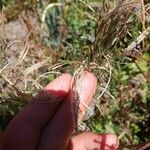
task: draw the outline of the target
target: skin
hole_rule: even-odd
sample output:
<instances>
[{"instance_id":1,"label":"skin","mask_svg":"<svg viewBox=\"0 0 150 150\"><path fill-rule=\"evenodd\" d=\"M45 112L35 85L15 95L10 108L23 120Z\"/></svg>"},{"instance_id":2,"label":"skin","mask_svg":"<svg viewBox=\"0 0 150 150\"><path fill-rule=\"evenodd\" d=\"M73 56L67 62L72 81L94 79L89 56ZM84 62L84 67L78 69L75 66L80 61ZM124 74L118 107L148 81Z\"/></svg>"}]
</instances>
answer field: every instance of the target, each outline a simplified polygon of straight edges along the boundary
<instances>
[{"instance_id":1,"label":"skin","mask_svg":"<svg viewBox=\"0 0 150 150\"><path fill-rule=\"evenodd\" d=\"M15 118L11 121L3 134L0 139L1 142L1 150L35 150L33 149L40 150L115 150L118 145L118 140L116 135L112 134L98 134L90 132L84 132L74 136L72 134L74 130L72 120L71 105L71 101L73 100L72 96L72 92L70 88L71 81L72 77L68 74L63 74L57 78L45 87L21 112L17 114ZM96 78L93 74L85 71L82 80L80 84L81 86L79 95L83 102L88 105L91 103L93 94L95 93L96 85ZM80 121L82 120L86 108L80 102L79 120ZM2 147L3 143L3 149Z\"/></svg>"}]
</instances>

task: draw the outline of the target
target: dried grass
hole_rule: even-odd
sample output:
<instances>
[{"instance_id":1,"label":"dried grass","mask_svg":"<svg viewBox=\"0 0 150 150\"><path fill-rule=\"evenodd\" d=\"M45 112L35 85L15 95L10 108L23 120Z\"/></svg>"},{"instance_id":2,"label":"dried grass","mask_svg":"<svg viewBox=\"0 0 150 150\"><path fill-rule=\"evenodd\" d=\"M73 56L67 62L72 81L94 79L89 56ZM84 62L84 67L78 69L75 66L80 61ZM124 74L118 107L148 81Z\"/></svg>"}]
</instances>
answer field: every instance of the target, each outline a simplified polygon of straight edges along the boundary
<instances>
[{"instance_id":1,"label":"dried grass","mask_svg":"<svg viewBox=\"0 0 150 150\"><path fill-rule=\"evenodd\" d=\"M124 1L119 3L116 7L111 10L102 18L100 16L100 20L99 18L96 31L96 37L95 44L93 50L93 54L95 51L97 52L101 55L100 56L108 54L111 50L111 53L113 49L112 47L116 41L118 41L120 37L124 36L126 34L127 30L127 22L130 14L133 13L133 9L137 6L137 2L135 2L135 0L128 1L130 0L124 0Z\"/></svg>"}]
</instances>

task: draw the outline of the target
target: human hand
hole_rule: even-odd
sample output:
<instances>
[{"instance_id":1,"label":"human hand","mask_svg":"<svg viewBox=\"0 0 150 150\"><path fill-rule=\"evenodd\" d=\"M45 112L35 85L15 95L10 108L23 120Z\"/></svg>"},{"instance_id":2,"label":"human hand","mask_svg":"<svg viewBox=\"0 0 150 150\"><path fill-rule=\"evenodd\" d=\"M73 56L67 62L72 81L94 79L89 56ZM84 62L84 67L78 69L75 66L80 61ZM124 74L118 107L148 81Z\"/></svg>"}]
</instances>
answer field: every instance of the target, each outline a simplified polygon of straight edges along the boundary
<instances>
[{"instance_id":1,"label":"human hand","mask_svg":"<svg viewBox=\"0 0 150 150\"><path fill-rule=\"evenodd\" d=\"M11 121L3 135L3 150L64 150L115 150L118 144L118 140L115 134L104 134L100 135L95 133L88 132L84 132L74 136L72 136L73 130L74 132L73 123L71 109L71 99L72 101L70 85L72 77L68 73L60 76L49 84L26 106L22 112L18 113L16 117ZM81 100L86 104L89 105L96 88L96 79L94 75L85 71L82 79L80 95ZM81 110L78 115L79 117L79 121L81 121L83 117L86 108L80 102L80 108Z\"/></svg>"}]
</instances>

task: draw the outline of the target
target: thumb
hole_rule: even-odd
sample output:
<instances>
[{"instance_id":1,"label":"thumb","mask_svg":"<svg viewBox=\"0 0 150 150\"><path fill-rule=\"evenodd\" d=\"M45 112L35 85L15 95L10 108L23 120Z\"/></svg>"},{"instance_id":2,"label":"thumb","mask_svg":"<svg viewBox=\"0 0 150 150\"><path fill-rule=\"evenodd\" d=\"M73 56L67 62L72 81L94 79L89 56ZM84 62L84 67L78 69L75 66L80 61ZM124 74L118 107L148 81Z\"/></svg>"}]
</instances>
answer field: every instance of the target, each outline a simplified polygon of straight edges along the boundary
<instances>
[{"instance_id":1,"label":"thumb","mask_svg":"<svg viewBox=\"0 0 150 150\"><path fill-rule=\"evenodd\" d=\"M78 149L87 150L87 149L94 150L115 150L118 146L119 142L117 136L113 134L100 134L102 135L98 134L89 132L85 132L83 133L82 133L78 135L72 137L69 143L69 145L68 150L80 150Z\"/></svg>"}]
</instances>

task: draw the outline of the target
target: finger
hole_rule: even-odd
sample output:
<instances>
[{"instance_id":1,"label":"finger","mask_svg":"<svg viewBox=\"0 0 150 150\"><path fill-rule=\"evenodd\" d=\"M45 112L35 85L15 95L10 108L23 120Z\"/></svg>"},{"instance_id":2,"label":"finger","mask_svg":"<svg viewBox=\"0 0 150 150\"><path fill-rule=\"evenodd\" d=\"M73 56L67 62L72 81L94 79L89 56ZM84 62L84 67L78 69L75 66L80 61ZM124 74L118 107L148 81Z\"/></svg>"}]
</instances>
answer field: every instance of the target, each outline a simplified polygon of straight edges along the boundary
<instances>
[{"instance_id":1,"label":"finger","mask_svg":"<svg viewBox=\"0 0 150 150\"><path fill-rule=\"evenodd\" d=\"M80 103L79 106L80 110L78 116L78 122L80 122L83 118L85 114L86 110L87 108L88 110L88 106L92 101L92 97L94 94L96 89L97 81L96 77L91 73L89 73L85 71L83 77L82 76L81 81L77 90L78 90Z\"/></svg>"},{"instance_id":2,"label":"finger","mask_svg":"<svg viewBox=\"0 0 150 150\"><path fill-rule=\"evenodd\" d=\"M52 118L56 110L62 102L66 97L67 96L70 89L70 85L71 77L69 74L64 74L53 81L49 84L33 99L31 103L26 106L24 110L15 117L11 122L7 128L5 132L5 136L4 145L6 149L17 150L28 150L32 149L31 150L35 149L37 143L39 139L41 132L41 131L46 124L47 124L48 120Z\"/></svg>"},{"instance_id":3,"label":"finger","mask_svg":"<svg viewBox=\"0 0 150 150\"><path fill-rule=\"evenodd\" d=\"M0 133L0 150L3 150L3 136L1 132Z\"/></svg>"},{"instance_id":4,"label":"finger","mask_svg":"<svg viewBox=\"0 0 150 150\"><path fill-rule=\"evenodd\" d=\"M116 135L112 134L101 134L101 135L89 132L83 133L82 133L76 136L72 137L70 141L68 146L68 150L81 150L79 149L86 150L113 150L117 149L119 142L119 141Z\"/></svg>"},{"instance_id":5,"label":"finger","mask_svg":"<svg viewBox=\"0 0 150 150\"><path fill-rule=\"evenodd\" d=\"M25 118L26 122L27 122L33 126L37 127L36 128L36 129L41 130L49 120L54 115L57 110L59 106L67 96L70 89L70 85L71 77L69 74L65 74L61 76L60 76L46 86L32 101L25 109L22 113L21 117Z\"/></svg>"},{"instance_id":6,"label":"finger","mask_svg":"<svg viewBox=\"0 0 150 150\"><path fill-rule=\"evenodd\" d=\"M72 94L71 91L67 98L62 104L59 108L52 120L48 123L43 132L39 146L39 150L41 149L48 150L49 148L61 150L66 149L70 135L71 135L73 130L74 130L73 123L72 105L71 100L72 102ZM90 73L86 72L85 72L82 78L83 81L82 84L81 96L82 100L88 104L90 103L90 100L95 90L96 86L96 79L94 75Z\"/></svg>"}]
</instances>

